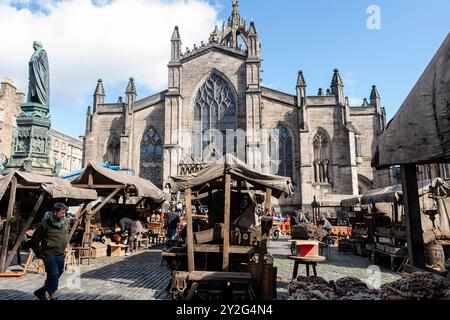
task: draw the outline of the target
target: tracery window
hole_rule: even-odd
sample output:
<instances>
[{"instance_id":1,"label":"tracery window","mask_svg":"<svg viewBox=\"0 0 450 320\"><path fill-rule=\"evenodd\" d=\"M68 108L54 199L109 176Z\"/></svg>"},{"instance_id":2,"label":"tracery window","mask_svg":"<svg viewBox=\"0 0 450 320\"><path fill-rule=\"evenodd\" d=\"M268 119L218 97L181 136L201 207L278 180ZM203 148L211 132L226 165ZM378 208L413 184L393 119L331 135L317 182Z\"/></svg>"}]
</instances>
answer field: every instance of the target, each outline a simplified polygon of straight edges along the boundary
<instances>
[{"instance_id":1,"label":"tracery window","mask_svg":"<svg viewBox=\"0 0 450 320\"><path fill-rule=\"evenodd\" d=\"M107 152L105 157L105 161L109 161L111 165L115 166L119 166L120 164L120 142L119 138L115 136L111 136L109 139L108 143Z\"/></svg>"},{"instance_id":2,"label":"tracery window","mask_svg":"<svg viewBox=\"0 0 450 320\"><path fill-rule=\"evenodd\" d=\"M140 154L140 177L149 180L157 186L161 188L163 187L163 143L160 134L152 127L147 130L143 136L141 143Z\"/></svg>"},{"instance_id":3,"label":"tracery window","mask_svg":"<svg viewBox=\"0 0 450 320\"><path fill-rule=\"evenodd\" d=\"M195 99L194 116L194 139L193 144L194 158L198 160L204 159L208 151L212 146L222 154L235 152L235 143L234 138L227 142L227 130L236 130L236 111L237 103L232 89L228 83L214 72L199 89Z\"/></svg>"},{"instance_id":4,"label":"tracery window","mask_svg":"<svg viewBox=\"0 0 450 320\"><path fill-rule=\"evenodd\" d=\"M313 145L314 161L313 165L314 169L314 179L315 183L320 183L329 184L329 142L326 133L322 130L318 130L313 139Z\"/></svg>"},{"instance_id":5,"label":"tracery window","mask_svg":"<svg viewBox=\"0 0 450 320\"><path fill-rule=\"evenodd\" d=\"M269 142L269 151L271 174L288 177L294 180L293 173L293 147L292 138L289 133L287 129L283 124L279 124L272 133Z\"/></svg>"}]
</instances>

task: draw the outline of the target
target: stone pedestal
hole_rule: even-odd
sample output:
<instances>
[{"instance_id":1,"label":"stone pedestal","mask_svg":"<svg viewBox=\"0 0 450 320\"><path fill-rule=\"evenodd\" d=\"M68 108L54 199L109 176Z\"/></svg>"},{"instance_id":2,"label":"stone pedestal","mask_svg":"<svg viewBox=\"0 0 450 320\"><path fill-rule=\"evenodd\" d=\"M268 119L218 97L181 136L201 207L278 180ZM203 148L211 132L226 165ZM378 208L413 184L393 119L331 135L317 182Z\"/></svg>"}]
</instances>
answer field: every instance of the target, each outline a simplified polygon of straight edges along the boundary
<instances>
[{"instance_id":1,"label":"stone pedestal","mask_svg":"<svg viewBox=\"0 0 450 320\"><path fill-rule=\"evenodd\" d=\"M17 170L36 173L49 176L53 176L53 167L50 162L50 155L51 137L49 131L51 123L49 112L49 107L36 103L27 102L21 105L22 112L17 119L17 128L13 137L13 149L11 158L6 167L7 171L13 170Z\"/></svg>"}]
</instances>

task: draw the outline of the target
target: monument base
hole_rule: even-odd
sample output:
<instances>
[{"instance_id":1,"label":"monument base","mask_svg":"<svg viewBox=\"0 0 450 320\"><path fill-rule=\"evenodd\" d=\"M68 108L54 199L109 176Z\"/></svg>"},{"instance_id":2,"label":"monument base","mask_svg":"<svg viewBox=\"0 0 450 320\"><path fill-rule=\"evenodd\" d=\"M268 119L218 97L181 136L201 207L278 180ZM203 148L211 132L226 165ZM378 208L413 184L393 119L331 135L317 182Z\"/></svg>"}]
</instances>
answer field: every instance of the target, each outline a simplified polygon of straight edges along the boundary
<instances>
[{"instance_id":1,"label":"monument base","mask_svg":"<svg viewBox=\"0 0 450 320\"><path fill-rule=\"evenodd\" d=\"M54 176L54 167L50 162L50 150L51 140L50 131L51 123L49 113L49 106L47 106L36 103L27 102L21 105L22 112L17 119L17 128L14 134L13 145L13 153L9 162L6 166L5 173L18 170L21 171L35 173L48 176Z\"/></svg>"}]
</instances>

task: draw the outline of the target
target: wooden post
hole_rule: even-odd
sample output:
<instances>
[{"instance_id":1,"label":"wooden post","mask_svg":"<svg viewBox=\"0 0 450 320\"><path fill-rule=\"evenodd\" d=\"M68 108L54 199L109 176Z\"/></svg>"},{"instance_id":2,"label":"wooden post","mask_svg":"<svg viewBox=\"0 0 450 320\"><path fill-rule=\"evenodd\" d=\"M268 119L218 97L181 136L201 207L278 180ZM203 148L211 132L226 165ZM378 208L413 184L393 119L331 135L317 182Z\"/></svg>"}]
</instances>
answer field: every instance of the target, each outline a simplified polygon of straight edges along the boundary
<instances>
[{"instance_id":1,"label":"wooden post","mask_svg":"<svg viewBox=\"0 0 450 320\"><path fill-rule=\"evenodd\" d=\"M6 258L9 240L11 224L11 220L13 215L16 197L17 183L17 179L15 175L11 181L10 194L7 212L7 216L4 227L4 232L1 251L0 258L0 273L4 273L6 270Z\"/></svg>"},{"instance_id":2,"label":"wooden post","mask_svg":"<svg viewBox=\"0 0 450 320\"><path fill-rule=\"evenodd\" d=\"M88 184L89 188L93 188L93 176L92 169L89 170L88 179Z\"/></svg>"},{"instance_id":3,"label":"wooden post","mask_svg":"<svg viewBox=\"0 0 450 320\"><path fill-rule=\"evenodd\" d=\"M416 165L401 165L401 171L403 195L406 217L407 237L410 263L415 267L425 269L426 267L424 250L423 229L422 230L421 216L416 169Z\"/></svg>"},{"instance_id":4,"label":"wooden post","mask_svg":"<svg viewBox=\"0 0 450 320\"><path fill-rule=\"evenodd\" d=\"M267 252L267 244L268 238L266 234L265 233L262 237L260 247L258 251L259 257L258 263L257 278L257 282L259 290L259 295L262 296L263 280L264 276L264 272L265 256ZM272 204L272 189L268 188L266 190L265 210L271 210Z\"/></svg>"},{"instance_id":5,"label":"wooden post","mask_svg":"<svg viewBox=\"0 0 450 320\"><path fill-rule=\"evenodd\" d=\"M186 242L187 240L188 260L188 271L191 272L195 271L195 261L194 250L193 235L194 237L193 230L192 205L192 191L193 190L189 189L185 191L186 208L187 230L187 235Z\"/></svg>"},{"instance_id":6,"label":"wooden post","mask_svg":"<svg viewBox=\"0 0 450 320\"><path fill-rule=\"evenodd\" d=\"M14 255L18 249L26 234L26 232L31 225L38 211L41 206L45 196L46 192L44 191L43 190L37 201L34 208L25 224L22 229L20 234L19 235L11 252L6 260L6 262L4 267L5 271L8 268L12 261Z\"/></svg>"},{"instance_id":7,"label":"wooden post","mask_svg":"<svg viewBox=\"0 0 450 320\"><path fill-rule=\"evenodd\" d=\"M230 264L229 262L230 244L230 234L231 214L230 209L231 211L231 175L227 173L225 176L225 196L224 219L224 232L223 255L223 266L222 270L228 273Z\"/></svg>"},{"instance_id":8,"label":"wooden post","mask_svg":"<svg viewBox=\"0 0 450 320\"><path fill-rule=\"evenodd\" d=\"M267 188L266 192L265 209L267 210L271 210L272 204L272 189L268 188Z\"/></svg>"}]
</instances>

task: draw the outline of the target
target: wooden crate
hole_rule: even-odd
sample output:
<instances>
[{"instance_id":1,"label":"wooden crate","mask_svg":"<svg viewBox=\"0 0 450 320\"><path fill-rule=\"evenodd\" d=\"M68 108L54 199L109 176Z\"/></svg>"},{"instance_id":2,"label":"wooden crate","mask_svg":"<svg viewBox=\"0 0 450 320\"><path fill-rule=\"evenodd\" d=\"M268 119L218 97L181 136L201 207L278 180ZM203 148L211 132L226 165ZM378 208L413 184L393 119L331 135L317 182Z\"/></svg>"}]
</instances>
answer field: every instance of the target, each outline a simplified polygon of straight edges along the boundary
<instances>
[{"instance_id":1,"label":"wooden crate","mask_svg":"<svg viewBox=\"0 0 450 320\"><path fill-rule=\"evenodd\" d=\"M94 259L106 257L108 256L107 251L108 253L108 247L107 245L100 242L93 242L91 246L91 254Z\"/></svg>"},{"instance_id":2,"label":"wooden crate","mask_svg":"<svg viewBox=\"0 0 450 320\"><path fill-rule=\"evenodd\" d=\"M109 244L108 247L109 247L108 251L109 253L108 255L112 257L121 257L125 256L126 252L126 249L129 247L126 245L118 244L120 245L114 244Z\"/></svg>"}]
</instances>

